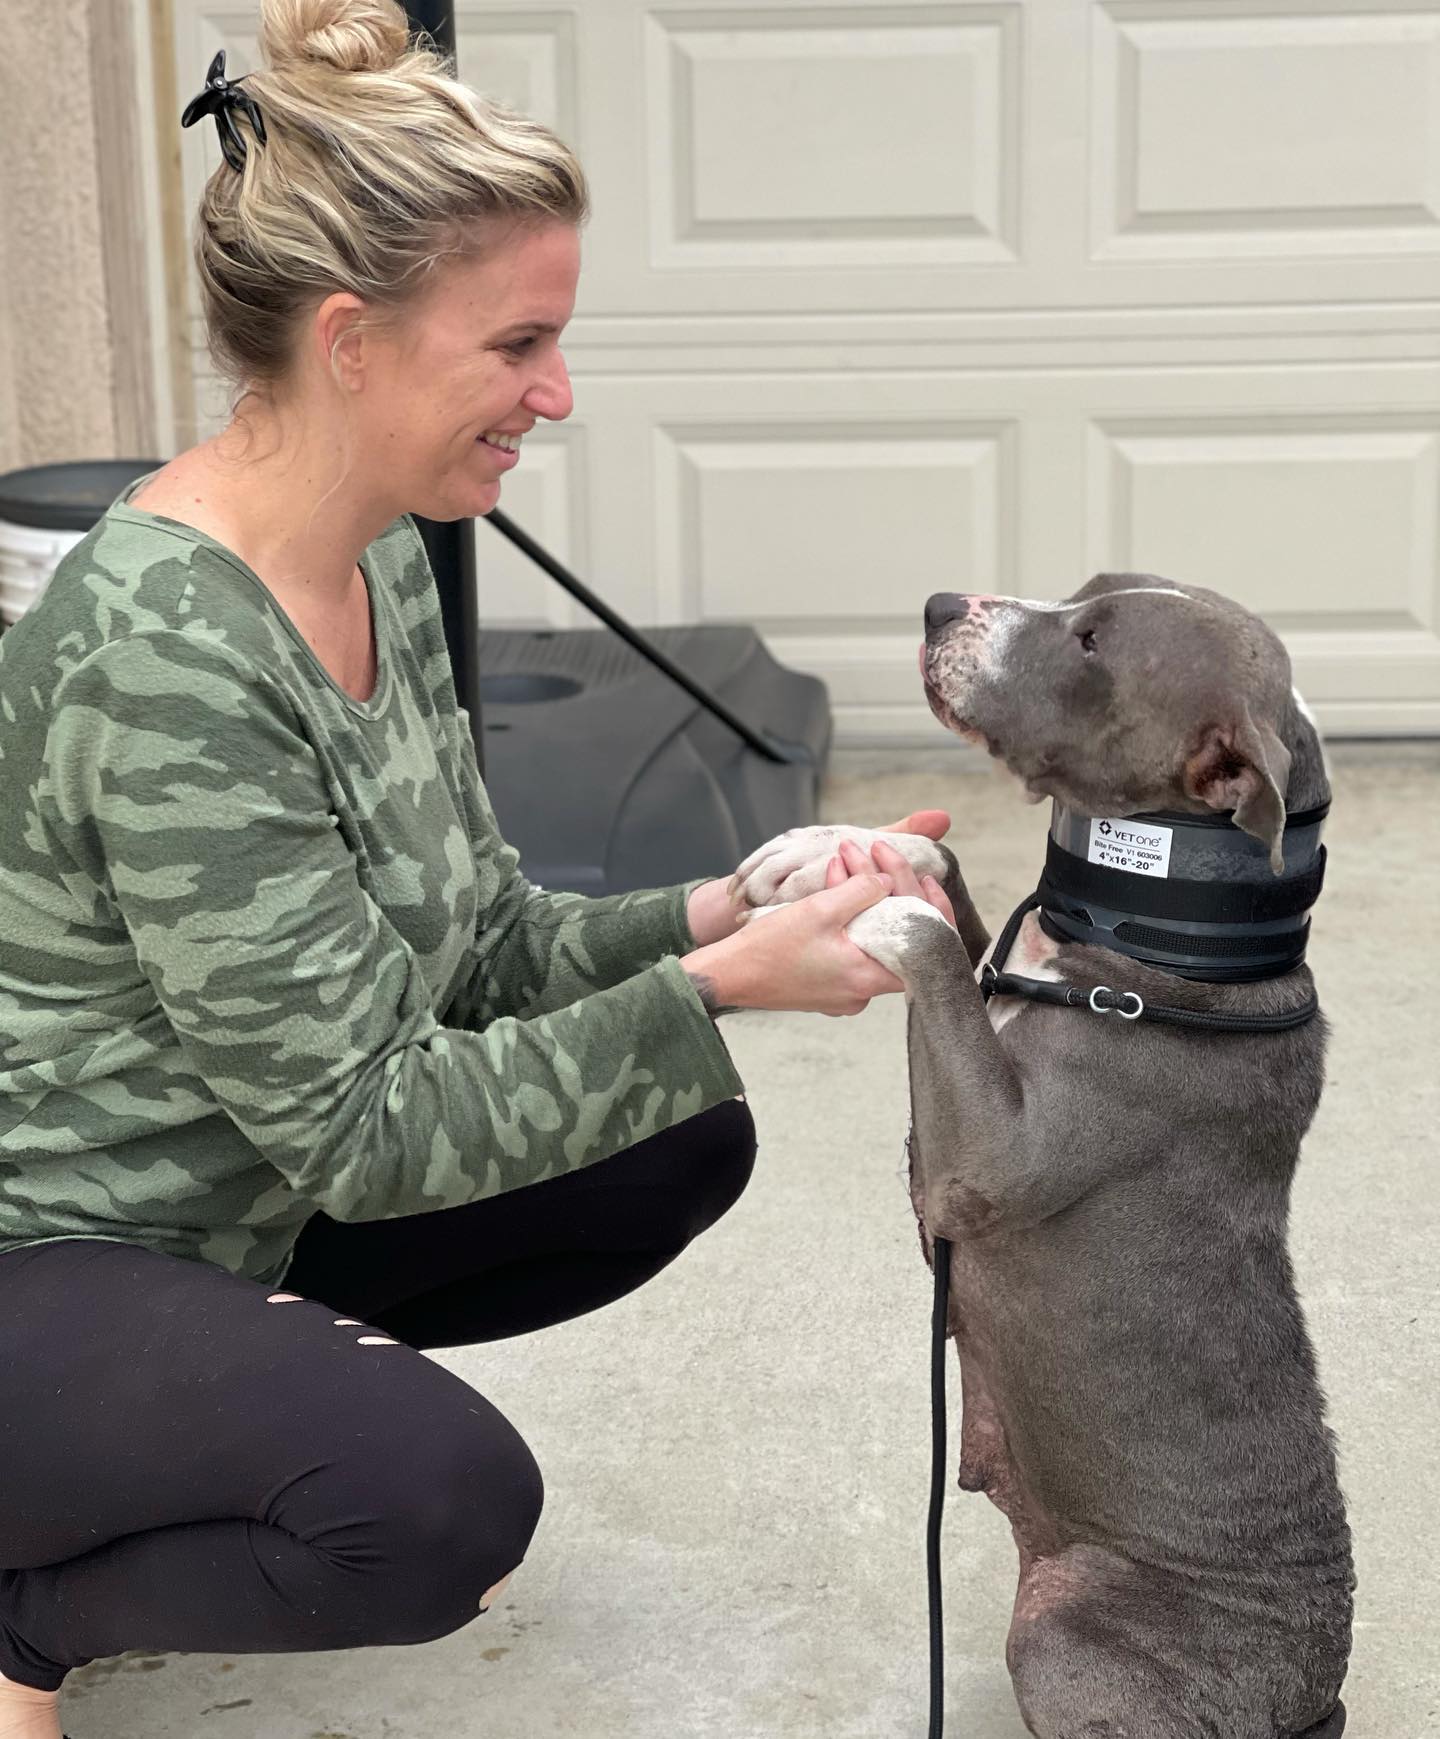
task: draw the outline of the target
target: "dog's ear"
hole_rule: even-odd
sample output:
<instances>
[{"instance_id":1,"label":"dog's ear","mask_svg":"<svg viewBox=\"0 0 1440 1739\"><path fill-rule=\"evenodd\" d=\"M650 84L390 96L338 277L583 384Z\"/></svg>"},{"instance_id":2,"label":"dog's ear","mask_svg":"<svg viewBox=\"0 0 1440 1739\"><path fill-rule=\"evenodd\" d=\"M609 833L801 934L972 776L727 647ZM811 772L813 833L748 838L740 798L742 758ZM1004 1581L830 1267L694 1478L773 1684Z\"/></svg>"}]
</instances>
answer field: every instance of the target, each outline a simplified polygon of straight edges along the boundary
<instances>
[{"instance_id":1,"label":"dog's ear","mask_svg":"<svg viewBox=\"0 0 1440 1739\"><path fill-rule=\"evenodd\" d=\"M1216 810L1234 810L1234 823L1269 847L1271 869L1278 875L1283 873L1283 835L1286 817L1285 794L1291 761L1289 752L1269 724L1256 723L1243 705L1231 723L1210 725L1202 735L1200 745L1184 762L1183 781L1186 792Z\"/></svg>"}]
</instances>

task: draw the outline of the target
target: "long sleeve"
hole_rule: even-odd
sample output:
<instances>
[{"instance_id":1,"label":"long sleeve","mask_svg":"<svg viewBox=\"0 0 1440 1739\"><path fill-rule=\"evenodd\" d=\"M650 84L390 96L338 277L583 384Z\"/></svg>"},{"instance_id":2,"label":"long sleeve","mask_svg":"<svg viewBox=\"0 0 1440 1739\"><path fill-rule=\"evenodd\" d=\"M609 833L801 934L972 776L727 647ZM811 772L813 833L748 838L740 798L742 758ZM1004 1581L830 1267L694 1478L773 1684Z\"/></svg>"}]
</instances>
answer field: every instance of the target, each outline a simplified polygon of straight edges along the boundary
<instances>
[{"instance_id":1,"label":"long sleeve","mask_svg":"<svg viewBox=\"0 0 1440 1739\"><path fill-rule=\"evenodd\" d=\"M497 833L490 857L477 857L474 978L483 984L478 1005L450 998L482 1031L440 1024L434 975L376 898L383 871L358 850L344 814L344 783L283 686L214 637L165 627L107 642L69 671L57 696L31 822L81 909L125 932L189 1069L262 1157L300 1194L342 1221L377 1219L458 1205L592 1163L744 1090L723 1042L671 949L684 941L683 898L677 889L624 897L587 918L563 895L539 903Z\"/></svg>"},{"instance_id":2,"label":"long sleeve","mask_svg":"<svg viewBox=\"0 0 1440 1739\"><path fill-rule=\"evenodd\" d=\"M688 896L705 878L601 898L537 888L520 872L518 853L503 840L477 767L466 712L455 712L454 747L464 780L473 855L484 879L479 920L465 980L447 1016L458 1026L479 1025L506 1013L526 1017L543 1014L618 983L669 955L688 953L697 945L686 920Z\"/></svg>"}]
</instances>

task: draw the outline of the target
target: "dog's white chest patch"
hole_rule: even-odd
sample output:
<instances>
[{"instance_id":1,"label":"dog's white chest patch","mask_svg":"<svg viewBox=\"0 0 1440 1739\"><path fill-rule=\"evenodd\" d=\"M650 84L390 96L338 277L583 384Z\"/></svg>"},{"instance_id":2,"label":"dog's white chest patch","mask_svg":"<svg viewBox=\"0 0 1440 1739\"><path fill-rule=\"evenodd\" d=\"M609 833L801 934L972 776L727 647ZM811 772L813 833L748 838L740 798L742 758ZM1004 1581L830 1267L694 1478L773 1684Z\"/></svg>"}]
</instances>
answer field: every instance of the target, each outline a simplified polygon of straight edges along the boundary
<instances>
[{"instance_id":1,"label":"dog's white chest patch","mask_svg":"<svg viewBox=\"0 0 1440 1739\"><path fill-rule=\"evenodd\" d=\"M1001 969L1020 977L1035 978L1050 982L1062 982L1061 974L1052 965L1058 953L1058 945L1041 930L1035 912L1030 912L1026 916ZM1019 997L997 996L990 999L987 1010L992 1027L997 1033L1026 1006ZM992 957L996 943L993 939L976 972L977 979Z\"/></svg>"}]
</instances>

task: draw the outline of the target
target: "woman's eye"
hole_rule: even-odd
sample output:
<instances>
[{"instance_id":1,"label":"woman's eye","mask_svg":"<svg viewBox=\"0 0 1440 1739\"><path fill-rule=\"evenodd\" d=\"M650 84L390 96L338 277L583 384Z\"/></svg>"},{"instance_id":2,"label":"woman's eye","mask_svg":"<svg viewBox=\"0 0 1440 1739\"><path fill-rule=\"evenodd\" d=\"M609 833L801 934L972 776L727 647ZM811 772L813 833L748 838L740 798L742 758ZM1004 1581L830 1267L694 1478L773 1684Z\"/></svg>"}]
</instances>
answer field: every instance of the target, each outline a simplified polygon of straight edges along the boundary
<instances>
[{"instance_id":1,"label":"woman's eye","mask_svg":"<svg viewBox=\"0 0 1440 1739\"><path fill-rule=\"evenodd\" d=\"M1080 632L1078 636L1083 650L1087 655L1092 654L1097 650L1097 643L1095 634L1093 630L1087 629Z\"/></svg>"}]
</instances>

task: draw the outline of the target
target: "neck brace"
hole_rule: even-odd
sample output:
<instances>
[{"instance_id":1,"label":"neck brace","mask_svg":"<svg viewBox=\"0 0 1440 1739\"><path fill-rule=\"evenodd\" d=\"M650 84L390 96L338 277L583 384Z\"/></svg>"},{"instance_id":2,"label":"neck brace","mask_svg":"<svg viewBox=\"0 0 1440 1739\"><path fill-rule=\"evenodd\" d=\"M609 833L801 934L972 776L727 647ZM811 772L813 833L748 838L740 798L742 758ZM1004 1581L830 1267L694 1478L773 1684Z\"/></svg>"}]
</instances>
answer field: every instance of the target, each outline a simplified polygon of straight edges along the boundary
<instances>
[{"instance_id":1,"label":"neck brace","mask_svg":"<svg viewBox=\"0 0 1440 1739\"><path fill-rule=\"evenodd\" d=\"M1319 840L1329 804L1288 816L1283 839L1284 873L1275 876L1267 847L1234 825L1230 815L1157 812L1122 818L1095 818L1055 803L1039 890L1041 927L1054 940L1097 944L1175 975L1212 982L1250 982L1281 975L1303 963L1309 931L1309 913L1322 887L1326 854Z\"/></svg>"}]
</instances>

